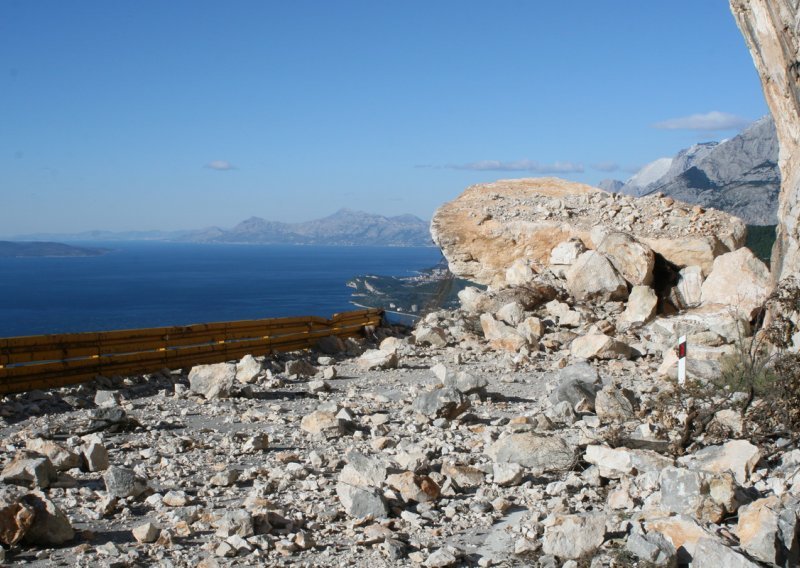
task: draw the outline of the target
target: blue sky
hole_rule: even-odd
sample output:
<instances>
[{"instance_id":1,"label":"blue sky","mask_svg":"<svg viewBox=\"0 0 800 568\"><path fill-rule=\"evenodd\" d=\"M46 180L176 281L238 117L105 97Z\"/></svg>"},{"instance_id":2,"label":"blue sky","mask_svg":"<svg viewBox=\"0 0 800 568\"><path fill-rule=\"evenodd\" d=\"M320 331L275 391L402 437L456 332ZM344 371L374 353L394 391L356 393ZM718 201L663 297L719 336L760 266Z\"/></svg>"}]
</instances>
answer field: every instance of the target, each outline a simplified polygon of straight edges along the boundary
<instances>
[{"instance_id":1,"label":"blue sky","mask_svg":"<svg viewBox=\"0 0 800 568\"><path fill-rule=\"evenodd\" d=\"M555 175L593 184L606 177L626 179L636 167L699 141L729 137L767 111L752 60L724 0L530 2L526 1L257 1L149 0L135 2L4 0L0 12L0 234L54 231L196 228L213 225L227 227L252 215L287 221L309 220L348 207L384 214L412 213L428 219L437 206L456 197L467 185L503 178Z\"/></svg>"}]
</instances>

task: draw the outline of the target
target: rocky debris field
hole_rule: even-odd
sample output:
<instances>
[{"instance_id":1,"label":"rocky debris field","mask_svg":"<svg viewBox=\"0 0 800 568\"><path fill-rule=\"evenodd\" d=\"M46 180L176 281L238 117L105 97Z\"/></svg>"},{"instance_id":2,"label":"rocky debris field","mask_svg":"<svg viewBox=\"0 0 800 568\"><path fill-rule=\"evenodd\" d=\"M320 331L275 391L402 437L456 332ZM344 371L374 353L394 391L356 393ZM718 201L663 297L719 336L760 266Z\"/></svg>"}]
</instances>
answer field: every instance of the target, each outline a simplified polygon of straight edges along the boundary
<instances>
[{"instance_id":1,"label":"rocky debris field","mask_svg":"<svg viewBox=\"0 0 800 568\"><path fill-rule=\"evenodd\" d=\"M37 391L0 399L0 535L5 561L44 565L169 566L271 565L330 566L540 566L544 567L669 566L797 566L800 559L800 359L765 349L770 327L761 327L760 313L772 285L765 265L744 247L735 221L720 238L701 232L703 246L693 249L651 247L657 233L629 232L614 224L592 226L588 234L552 231L536 257L525 247L506 250L503 238L480 246L506 255L504 268L492 267L487 290L469 287L458 293L460 308L427 313L412 332L390 327L366 330L366 339L321 339L316 349L135 377L102 378L91 384L45 392ZM474 244L455 229L438 237L458 247L474 267ZM723 216L694 210L694 226L718 231ZM602 200L603 215L640 215L648 211L619 211L593 190L578 201ZM687 337L686 383L678 385L678 337ZM688 215L687 206L652 197L670 209L674 228ZM570 218L571 202L562 200L558 215ZM782 338L796 351L800 335ZM797 299L785 298L788 317ZM538 191L563 195L561 187Z\"/></svg>"},{"instance_id":2,"label":"rocky debris field","mask_svg":"<svg viewBox=\"0 0 800 568\"><path fill-rule=\"evenodd\" d=\"M257 358L141 377L102 379L93 384L3 398L0 530L6 563L83 566L181 566L266 565L333 566L672 566L692 560L699 566L795 565L797 558L797 527L800 450L781 452L764 461L767 450L740 438L697 448L677 459L667 449L681 432L663 428L654 407L658 392L675 388L671 380L658 377L661 361L640 344L637 357L616 338L589 358L573 353L576 340L597 336L585 328L606 328L603 310L619 314L621 306L612 302L578 310L527 287L475 294L484 309L525 322L531 339L511 350L486 337L481 327L491 315L463 310L431 313L410 336L390 328L375 329L370 340L324 341L319 350ZM491 307L511 293L525 308ZM737 417L723 414L714 418L726 428L737 429Z\"/></svg>"}]
</instances>

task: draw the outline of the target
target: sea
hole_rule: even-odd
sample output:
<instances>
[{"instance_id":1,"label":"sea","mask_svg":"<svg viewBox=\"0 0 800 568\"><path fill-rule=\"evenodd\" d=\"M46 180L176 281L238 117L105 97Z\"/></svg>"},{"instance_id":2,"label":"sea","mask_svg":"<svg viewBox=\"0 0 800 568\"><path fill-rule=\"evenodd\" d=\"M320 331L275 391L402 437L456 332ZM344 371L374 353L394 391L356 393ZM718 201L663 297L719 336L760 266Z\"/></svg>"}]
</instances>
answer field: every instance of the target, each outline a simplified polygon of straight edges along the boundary
<instances>
[{"instance_id":1,"label":"sea","mask_svg":"<svg viewBox=\"0 0 800 568\"><path fill-rule=\"evenodd\" d=\"M440 262L442 257L438 247L307 246L191 244L155 242L69 243L111 250L102 256L72 257L0 258L0 337L155 327L288 316L316 315L326 317L338 312L357 309L351 302L351 290L346 284L351 278L368 274L386 276L411 276Z\"/></svg>"}]
</instances>

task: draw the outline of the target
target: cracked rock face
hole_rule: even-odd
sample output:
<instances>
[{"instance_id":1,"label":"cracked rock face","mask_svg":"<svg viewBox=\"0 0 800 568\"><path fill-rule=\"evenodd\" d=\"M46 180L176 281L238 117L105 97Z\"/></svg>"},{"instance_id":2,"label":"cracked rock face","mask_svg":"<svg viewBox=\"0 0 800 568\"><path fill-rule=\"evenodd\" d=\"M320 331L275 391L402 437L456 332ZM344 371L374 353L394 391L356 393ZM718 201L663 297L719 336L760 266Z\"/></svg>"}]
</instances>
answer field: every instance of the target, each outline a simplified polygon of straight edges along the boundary
<instances>
[{"instance_id":1,"label":"cracked rock face","mask_svg":"<svg viewBox=\"0 0 800 568\"><path fill-rule=\"evenodd\" d=\"M774 119L779 143L779 167L781 175L781 190L779 196L777 240L772 253L772 275L780 279L797 274L800 270L800 169L797 162L800 149L800 79L797 74L798 52L800 48L800 13L796 2L789 0L730 0L731 9L750 51L761 80L765 98Z\"/></svg>"},{"instance_id":2,"label":"cracked rock face","mask_svg":"<svg viewBox=\"0 0 800 568\"><path fill-rule=\"evenodd\" d=\"M743 246L746 228L740 219L712 209L706 210L654 195L640 198L612 194L590 186L554 178L531 179L505 180L471 186L458 198L440 207L435 213L431 226L432 239L442 250L454 275L480 283L498 287L507 283L507 269L520 259L530 263L534 271L550 264L554 248L571 239L578 239L588 248L597 249L610 233L626 233L632 240L626 238L617 263L634 284L647 283L652 265L634 266L624 260L631 255L629 249L652 250L680 268L695 265L700 266L708 274L716 256ZM602 231L592 230L602 224Z\"/></svg>"}]
</instances>

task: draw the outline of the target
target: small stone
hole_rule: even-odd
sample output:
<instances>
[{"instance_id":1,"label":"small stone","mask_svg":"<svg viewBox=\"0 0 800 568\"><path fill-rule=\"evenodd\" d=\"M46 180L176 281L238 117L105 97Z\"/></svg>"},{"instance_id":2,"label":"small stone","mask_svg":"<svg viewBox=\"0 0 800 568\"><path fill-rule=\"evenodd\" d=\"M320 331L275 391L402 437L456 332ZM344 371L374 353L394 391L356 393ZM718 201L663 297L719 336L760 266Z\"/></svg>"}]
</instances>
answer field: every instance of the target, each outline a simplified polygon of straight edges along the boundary
<instances>
[{"instance_id":1,"label":"small stone","mask_svg":"<svg viewBox=\"0 0 800 568\"><path fill-rule=\"evenodd\" d=\"M242 451L246 453L251 453L263 451L269 448L269 438L267 434L261 433L263 434L258 434L247 439L243 445Z\"/></svg>"},{"instance_id":2,"label":"small stone","mask_svg":"<svg viewBox=\"0 0 800 568\"><path fill-rule=\"evenodd\" d=\"M414 332L414 336L418 345L429 345L435 348L444 348L447 344L447 339L444 330L438 327L430 327L425 326L417 328Z\"/></svg>"},{"instance_id":3,"label":"small stone","mask_svg":"<svg viewBox=\"0 0 800 568\"><path fill-rule=\"evenodd\" d=\"M285 370L285 374L288 376L296 376L304 378L310 377L315 375L318 373L318 369L303 359L297 359L286 363Z\"/></svg>"},{"instance_id":4,"label":"small stone","mask_svg":"<svg viewBox=\"0 0 800 568\"><path fill-rule=\"evenodd\" d=\"M233 486L239 478L240 472L234 469L226 469L214 475L209 480L209 482L212 486L225 487Z\"/></svg>"},{"instance_id":5,"label":"small stone","mask_svg":"<svg viewBox=\"0 0 800 568\"><path fill-rule=\"evenodd\" d=\"M163 496L162 501L163 504L170 507L182 507L187 505L189 501L187 494L183 491L170 490Z\"/></svg>"},{"instance_id":6,"label":"small stone","mask_svg":"<svg viewBox=\"0 0 800 568\"><path fill-rule=\"evenodd\" d=\"M484 483L484 473L479 469L469 466L457 465L450 463L446 463L442 465L441 472L442 474L450 477L461 489L478 487Z\"/></svg>"},{"instance_id":7,"label":"small stone","mask_svg":"<svg viewBox=\"0 0 800 568\"><path fill-rule=\"evenodd\" d=\"M454 566L458 559L451 551L445 548L440 548L428 556L424 563L425 568L444 568Z\"/></svg>"},{"instance_id":8,"label":"small stone","mask_svg":"<svg viewBox=\"0 0 800 568\"><path fill-rule=\"evenodd\" d=\"M155 542L160 534L160 530L154 523L149 522L133 527L132 534L136 540L141 543L150 543Z\"/></svg>"},{"instance_id":9,"label":"small stone","mask_svg":"<svg viewBox=\"0 0 800 568\"><path fill-rule=\"evenodd\" d=\"M32 488L47 488L59 478L56 470L49 458L36 452L21 450L16 453L13 460L0 472L0 481L9 484L20 485Z\"/></svg>"},{"instance_id":10,"label":"small stone","mask_svg":"<svg viewBox=\"0 0 800 568\"><path fill-rule=\"evenodd\" d=\"M262 364L252 356L248 354L243 357L236 365L236 379L239 383L246 384L254 383L262 372Z\"/></svg>"},{"instance_id":11,"label":"small stone","mask_svg":"<svg viewBox=\"0 0 800 568\"><path fill-rule=\"evenodd\" d=\"M146 481L136 475L132 470L120 467L112 466L106 472L103 477L109 495L123 499L130 496L137 497L143 493L147 488Z\"/></svg>"},{"instance_id":12,"label":"small stone","mask_svg":"<svg viewBox=\"0 0 800 568\"><path fill-rule=\"evenodd\" d=\"M576 457L573 449L561 438L555 435L541 435L530 432L508 435L494 443L489 449L489 453L497 463L516 463L520 465L542 473L560 471L570 469L574 464Z\"/></svg>"},{"instance_id":13,"label":"small stone","mask_svg":"<svg viewBox=\"0 0 800 568\"><path fill-rule=\"evenodd\" d=\"M420 394L415 400L413 404L414 410L432 418L441 418L454 419L468 409L470 405L469 400L458 390L452 387L445 387Z\"/></svg>"},{"instance_id":14,"label":"small stone","mask_svg":"<svg viewBox=\"0 0 800 568\"><path fill-rule=\"evenodd\" d=\"M570 347L570 352L572 356L578 359L600 359L604 360L613 359L629 359L632 355L632 350L628 345L609 336L603 334L595 333L575 338Z\"/></svg>"},{"instance_id":15,"label":"small stone","mask_svg":"<svg viewBox=\"0 0 800 568\"><path fill-rule=\"evenodd\" d=\"M312 394L317 394L331 391L330 385L326 381L322 380L316 380L308 382L308 392Z\"/></svg>"},{"instance_id":16,"label":"small stone","mask_svg":"<svg viewBox=\"0 0 800 568\"><path fill-rule=\"evenodd\" d=\"M613 385L607 385L597 393L595 400L595 412L602 423L607 423L624 422L634 417L634 407L635 401L633 393L627 389L621 389Z\"/></svg>"},{"instance_id":17,"label":"small stone","mask_svg":"<svg viewBox=\"0 0 800 568\"><path fill-rule=\"evenodd\" d=\"M409 471L403 472L404 473L389 475L386 480L388 485L399 492L402 499L406 502L411 502L424 503L438 499L440 494L440 488L431 478L425 475L418 475Z\"/></svg>"},{"instance_id":18,"label":"small stone","mask_svg":"<svg viewBox=\"0 0 800 568\"><path fill-rule=\"evenodd\" d=\"M330 412L317 410L303 417L300 426L303 431L315 435L321 435L327 437L337 437L346 433L345 422L337 417L334 413Z\"/></svg>"},{"instance_id":19,"label":"small stone","mask_svg":"<svg viewBox=\"0 0 800 568\"><path fill-rule=\"evenodd\" d=\"M657 566L665 566L672 567L677 565L677 553L675 548L661 533L653 532L645 535L634 530L628 537L626 544L626 549L638 558L651 563Z\"/></svg>"},{"instance_id":20,"label":"small stone","mask_svg":"<svg viewBox=\"0 0 800 568\"><path fill-rule=\"evenodd\" d=\"M243 537L253 536L254 532L253 518L246 510L234 510L226 512L212 524L216 529L216 535L225 538L235 535Z\"/></svg>"},{"instance_id":21,"label":"small stone","mask_svg":"<svg viewBox=\"0 0 800 568\"><path fill-rule=\"evenodd\" d=\"M761 455L758 448L746 440L732 440L720 446L708 446L690 455L684 456L678 459L679 463L691 468L713 473L719 473L729 471L733 474L739 484L746 484L752 472L760 459Z\"/></svg>"},{"instance_id":22,"label":"small stone","mask_svg":"<svg viewBox=\"0 0 800 568\"><path fill-rule=\"evenodd\" d=\"M503 487L517 486L521 483L524 473L524 468L520 465L516 463L495 463L493 466L493 479L496 484Z\"/></svg>"},{"instance_id":23,"label":"small stone","mask_svg":"<svg viewBox=\"0 0 800 568\"><path fill-rule=\"evenodd\" d=\"M65 471L80 466L81 462L80 456L62 445L50 440L44 440L40 438L36 438L26 441L26 448L31 451L41 454L49 458L56 470L61 471Z\"/></svg>"},{"instance_id":24,"label":"small stone","mask_svg":"<svg viewBox=\"0 0 800 568\"><path fill-rule=\"evenodd\" d=\"M368 350L359 358L357 363L359 367L366 370L379 369L385 369L396 368L398 364L398 358L395 352L387 352L379 350Z\"/></svg>"},{"instance_id":25,"label":"small stone","mask_svg":"<svg viewBox=\"0 0 800 568\"><path fill-rule=\"evenodd\" d=\"M94 439L87 442L81 449L88 471L93 472L102 471L107 470L110 464L108 452L106 448L100 440Z\"/></svg>"},{"instance_id":26,"label":"small stone","mask_svg":"<svg viewBox=\"0 0 800 568\"><path fill-rule=\"evenodd\" d=\"M385 518L388 514L388 509L381 493L378 489L374 488L366 489L343 483L337 483L336 488L336 492L340 502L349 516L357 518Z\"/></svg>"}]
</instances>

